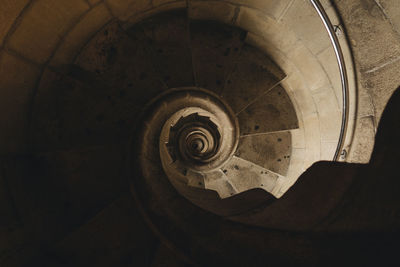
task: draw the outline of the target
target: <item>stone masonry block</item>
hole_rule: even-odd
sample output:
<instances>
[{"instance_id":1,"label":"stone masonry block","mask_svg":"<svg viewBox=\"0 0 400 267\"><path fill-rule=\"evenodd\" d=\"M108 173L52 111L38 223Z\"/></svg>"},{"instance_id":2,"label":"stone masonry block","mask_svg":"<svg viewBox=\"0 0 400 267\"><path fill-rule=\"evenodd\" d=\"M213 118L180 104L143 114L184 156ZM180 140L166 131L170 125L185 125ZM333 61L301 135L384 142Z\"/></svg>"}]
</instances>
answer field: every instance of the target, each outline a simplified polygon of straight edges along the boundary
<instances>
[{"instance_id":1,"label":"stone masonry block","mask_svg":"<svg viewBox=\"0 0 400 267\"><path fill-rule=\"evenodd\" d=\"M82 46L86 43L88 39L112 18L111 15L103 3L95 7L87 13L77 25L69 32L56 52L51 63L53 65L67 64L71 63L75 56L79 51Z\"/></svg>"},{"instance_id":2,"label":"stone masonry block","mask_svg":"<svg viewBox=\"0 0 400 267\"><path fill-rule=\"evenodd\" d=\"M153 0L152 3L153 6L156 7L163 5L168 4L179 2L181 2L185 3L187 1L183 0Z\"/></svg>"},{"instance_id":3,"label":"stone masonry block","mask_svg":"<svg viewBox=\"0 0 400 267\"><path fill-rule=\"evenodd\" d=\"M186 8L187 6L186 2L184 1L170 1L166 2L163 2L157 5L153 4L152 8L145 11L139 14L134 14L130 16L123 22L122 26L124 29L128 29L137 23L146 19L162 13L167 12L174 10Z\"/></svg>"},{"instance_id":4,"label":"stone masonry block","mask_svg":"<svg viewBox=\"0 0 400 267\"><path fill-rule=\"evenodd\" d=\"M67 1L59 0L41 0L33 3L33 5L27 12L22 19L21 23L9 40L8 46L12 49L26 57L41 64L46 62L62 37L78 20L81 15L90 8L84 0L71 0Z\"/></svg>"},{"instance_id":5,"label":"stone masonry block","mask_svg":"<svg viewBox=\"0 0 400 267\"><path fill-rule=\"evenodd\" d=\"M93 6L97 4L103 0L88 0L89 4Z\"/></svg>"},{"instance_id":6,"label":"stone masonry block","mask_svg":"<svg viewBox=\"0 0 400 267\"><path fill-rule=\"evenodd\" d=\"M38 68L2 51L0 54L0 89L2 95L0 99L0 153L4 153L23 152L25 148L27 132L27 118L29 110L28 109L32 94L32 90L35 85L39 75L39 70Z\"/></svg>"},{"instance_id":7,"label":"stone masonry block","mask_svg":"<svg viewBox=\"0 0 400 267\"><path fill-rule=\"evenodd\" d=\"M322 143L321 141L321 160L325 160L332 161L333 157L334 157L338 142L327 142L323 141Z\"/></svg>"},{"instance_id":8,"label":"stone masonry block","mask_svg":"<svg viewBox=\"0 0 400 267\"><path fill-rule=\"evenodd\" d=\"M351 162L364 163L368 163L371 157L373 151L374 145L375 131L374 118L370 116L364 117L359 119L357 124L354 138L350 152L349 158Z\"/></svg>"},{"instance_id":9,"label":"stone masonry block","mask_svg":"<svg viewBox=\"0 0 400 267\"><path fill-rule=\"evenodd\" d=\"M384 11L388 17L388 18L391 22L395 30L400 34L400 4L398 0L377 0L376 2L380 4L380 5L384 10Z\"/></svg>"},{"instance_id":10,"label":"stone masonry block","mask_svg":"<svg viewBox=\"0 0 400 267\"><path fill-rule=\"evenodd\" d=\"M398 73L400 66L400 59L398 61L372 72L362 74L363 82L362 81L363 86L371 96L375 111L377 121L378 123L386 106L389 100L393 93L400 85L400 77Z\"/></svg>"},{"instance_id":11,"label":"stone masonry block","mask_svg":"<svg viewBox=\"0 0 400 267\"><path fill-rule=\"evenodd\" d=\"M261 11L265 14L275 19L279 19L282 14L283 14L285 10L292 1L290 0L282 0L278 1L270 0L233 0L229 2L232 2L236 4L250 7Z\"/></svg>"},{"instance_id":12,"label":"stone masonry block","mask_svg":"<svg viewBox=\"0 0 400 267\"><path fill-rule=\"evenodd\" d=\"M5 37L10 28L22 10L27 4L30 1L26 0L4 0L0 1L0 45L2 44Z\"/></svg>"},{"instance_id":13,"label":"stone masonry block","mask_svg":"<svg viewBox=\"0 0 400 267\"><path fill-rule=\"evenodd\" d=\"M302 42L298 42L296 47L287 55L289 59L291 59L294 64L297 65L304 78L306 83L311 90L315 90L330 85L330 82L327 75L319 62L316 57L312 54L308 48L304 46Z\"/></svg>"},{"instance_id":14,"label":"stone masonry block","mask_svg":"<svg viewBox=\"0 0 400 267\"><path fill-rule=\"evenodd\" d=\"M106 0L106 2L110 8L113 14L121 20L125 21L126 20L132 15L141 13L151 8L151 1L149 0Z\"/></svg>"},{"instance_id":15,"label":"stone masonry block","mask_svg":"<svg viewBox=\"0 0 400 267\"><path fill-rule=\"evenodd\" d=\"M332 87L325 87L313 92L313 98L318 110L318 115L320 122L321 140L328 141L335 141L338 139L341 125L341 111L338 104Z\"/></svg>"},{"instance_id":16,"label":"stone masonry block","mask_svg":"<svg viewBox=\"0 0 400 267\"><path fill-rule=\"evenodd\" d=\"M359 1L339 0L335 0L337 6L342 17L345 22L346 29L351 41L353 47L354 57L361 72L370 71L400 57L400 51L399 36L390 23L385 15L375 1L364 1L361 5Z\"/></svg>"},{"instance_id":17,"label":"stone masonry block","mask_svg":"<svg viewBox=\"0 0 400 267\"><path fill-rule=\"evenodd\" d=\"M321 146L320 142L321 138L320 130L319 119L317 114L311 114L311 115L303 117L304 127L305 133L306 149L306 153L305 162L310 165L315 162L319 160L320 160L320 152Z\"/></svg>"},{"instance_id":18,"label":"stone masonry block","mask_svg":"<svg viewBox=\"0 0 400 267\"><path fill-rule=\"evenodd\" d=\"M189 16L191 19L204 20L211 20L220 21L227 24L231 24L235 15L236 6L224 2L216 1L189 1Z\"/></svg>"},{"instance_id":19,"label":"stone masonry block","mask_svg":"<svg viewBox=\"0 0 400 267\"><path fill-rule=\"evenodd\" d=\"M311 50L313 54L317 54L325 49L330 46L330 42L329 37L324 27L322 22L317 13L309 2L305 0L298 0L293 2L289 9L282 19L282 22L290 28L296 33L298 37L302 39L307 47Z\"/></svg>"}]
</instances>

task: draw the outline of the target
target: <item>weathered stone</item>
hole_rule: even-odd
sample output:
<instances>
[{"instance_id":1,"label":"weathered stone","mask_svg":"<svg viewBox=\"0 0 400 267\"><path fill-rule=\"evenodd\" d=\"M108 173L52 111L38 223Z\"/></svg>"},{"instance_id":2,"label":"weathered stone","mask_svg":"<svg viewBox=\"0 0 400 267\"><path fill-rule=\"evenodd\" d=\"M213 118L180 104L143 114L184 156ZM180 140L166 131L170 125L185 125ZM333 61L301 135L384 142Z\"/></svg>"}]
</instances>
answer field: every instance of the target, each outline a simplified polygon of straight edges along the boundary
<instances>
[{"instance_id":1,"label":"weathered stone","mask_svg":"<svg viewBox=\"0 0 400 267\"><path fill-rule=\"evenodd\" d=\"M314 55L315 55L322 51L330 46L330 41L327 33L317 13L312 6L309 1L294 1L282 19L283 24L284 23L295 32L297 36L301 39Z\"/></svg>"},{"instance_id":2,"label":"weathered stone","mask_svg":"<svg viewBox=\"0 0 400 267\"><path fill-rule=\"evenodd\" d=\"M301 116L306 116L317 113L317 108L313 100L311 92L305 83L304 79L299 71L294 71L296 72L291 73L289 77L282 82L282 87L292 90L293 95L296 102L295 102L298 107L297 110L299 114L298 116L303 115Z\"/></svg>"},{"instance_id":3,"label":"weathered stone","mask_svg":"<svg viewBox=\"0 0 400 267\"><path fill-rule=\"evenodd\" d=\"M356 127L355 135L353 141L349 156L351 162L368 163L372 154L374 146L374 138L376 133L375 130L374 117L362 117L364 118L359 118Z\"/></svg>"},{"instance_id":4,"label":"weathered stone","mask_svg":"<svg viewBox=\"0 0 400 267\"><path fill-rule=\"evenodd\" d=\"M28 114L30 112L29 107L34 88L38 79L40 70L37 67L30 64L4 52L0 52L0 86L2 95L0 99L0 153L16 153L26 151Z\"/></svg>"},{"instance_id":5,"label":"weathered stone","mask_svg":"<svg viewBox=\"0 0 400 267\"><path fill-rule=\"evenodd\" d=\"M334 157L335 152L338 144L338 142L328 142L322 141L321 144L321 160L323 160L332 161Z\"/></svg>"},{"instance_id":6,"label":"weathered stone","mask_svg":"<svg viewBox=\"0 0 400 267\"><path fill-rule=\"evenodd\" d=\"M88 38L89 38L111 19L111 15L108 11L104 4L100 4L102 5L98 5L88 12L80 21L65 37L63 41L57 50L51 62L52 65L56 65L67 64L71 63L74 58L80 50L81 47L86 43Z\"/></svg>"},{"instance_id":7,"label":"weathered stone","mask_svg":"<svg viewBox=\"0 0 400 267\"><path fill-rule=\"evenodd\" d=\"M295 129L290 131L292 139L292 147L297 149L304 148L305 148L305 142L304 133L304 129L302 128L301 121L299 121L299 129Z\"/></svg>"},{"instance_id":8,"label":"weathered stone","mask_svg":"<svg viewBox=\"0 0 400 267\"><path fill-rule=\"evenodd\" d=\"M364 73L362 75L363 80L361 82L363 85L363 89L367 91L371 97L374 108L375 109L376 123L379 123L380 119L385 108L390 98L395 90L399 87L400 83L400 76L398 75L400 67L400 60L372 72Z\"/></svg>"},{"instance_id":9,"label":"weathered stone","mask_svg":"<svg viewBox=\"0 0 400 267\"><path fill-rule=\"evenodd\" d=\"M351 41L355 58L357 65L361 72L370 71L387 63L399 57L400 57L400 45L398 35L394 30L382 11L375 1L369 0L364 1L346 0L335 0L336 5L345 23L346 29Z\"/></svg>"},{"instance_id":10,"label":"weathered stone","mask_svg":"<svg viewBox=\"0 0 400 267\"><path fill-rule=\"evenodd\" d=\"M331 85L327 75L321 65L317 59L303 43L298 42L296 46L287 54L288 58L295 64L296 64L305 80L305 82L310 90L314 90Z\"/></svg>"},{"instance_id":11,"label":"weathered stone","mask_svg":"<svg viewBox=\"0 0 400 267\"><path fill-rule=\"evenodd\" d=\"M0 46L1 46L5 37L7 33L10 29L15 20L19 15L20 13L30 0L4 0L0 2Z\"/></svg>"},{"instance_id":12,"label":"weathered stone","mask_svg":"<svg viewBox=\"0 0 400 267\"><path fill-rule=\"evenodd\" d=\"M321 154L321 140L320 125L319 119L317 114L311 114L303 117L304 129L304 133L306 145L304 161L304 166L311 166L315 162L320 160Z\"/></svg>"},{"instance_id":13,"label":"weathered stone","mask_svg":"<svg viewBox=\"0 0 400 267\"><path fill-rule=\"evenodd\" d=\"M276 64L269 59L269 58L256 48L248 45L243 47L242 52L230 77L227 81L221 95L229 104L235 113L239 112L262 95L270 90L285 77L285 75Z\"/></svg>"},{"instance_id":14,"label":"weathered stone","mask_svg":"<svg viewBox=\"0 0 400 267\"><path fill-rule=\"evenodd\" d=\"M163 5L174 3L180 2L185 4L186 6L186 0L152 0L152 5L153 7L157 7Z\"/></svg>"},{"instance_id":15,"label":"weathered stone","mask_svg":"<svg viewBox=\"0 0 400 267\"><path fill-rule=\"evenodd\" d=\"M162 3L162 4L155 6L153 3L153 6L149 9L143 12L129 16L128 18L121 23L121 25L124 29L128 29L135 25L136 24L141 22L146 19L150 18L158 14L175 10L183 9L187 8L187 6L186 1L172 1L170 2Z\"/></svg>"},{"instance_id":16,"label":"weathered stone","mask_svg":"<svg viewBox=\"0 0 400 267\"><path fill-rule=\"evenodd\" d=\"M368 91L363 87L361 86L358 87L360 88L358 91L358 99L357 97L358 103L358 117L365 117L370 116L375 117L375 109L374 107L372 98Z\"/></svg>"},{"instance_id":17,"label":"weathered stone","mask_svg":"<svg viewBox=\"0 0 400 267\"><path fill-rule=\"evenodd\" d=\"M281 132L279 133L274 133L258 135L253 135L241 137L239 141L239 145L235 155L246 160L279 174L285 176L289 167L291 150L291 136L290 132Z\"/></svg>"},{"instance_id":18,"label":"weathered stone","mask_svg":"<svg viewBox=\"0 0 400 267\"><path fill-rule=\"evenodd\" d=\"M93 6L101 2L103 0L88 0L89 4Z\"/></svg>"},{"instance_id":19,"label":"weathered stone","mask_svg":"<svg viewBox=\"0 0 400 267\"><path fill-rule=\"evenodd\" d=\"M139 26L141 27L145 35L149 40L148 48L149 50L149 60L153 63L155 68L158 72L163 82L170 88L186 86L193 86L194 82L192 60L190 45L189 27L187 19L187 15L185 11L178 10L162 14L142 22Z\"/></svg>"},{"instance_id":20,"label":"weathered stone","mask_svg":"<svg viewBox=\"0 0 400 267\"><path fill-rule=\"evenodd\" d=\"M227 24L232 24L234 19L236 6L228 3L217 1L189 1L189 7L188 12L189 18L199 20L209 20L220 21Z\"/></svg>"},{"instance_id":21,"label":"weathered stone","mask_svg":"<svg viewBox=\"0 0 400 267\"><path fill-rule=\"evenodd\" d=\"M239 56L243 46L243 39L245 35L245 32L216 23L208 23L197 21L193 21L190 26L191 38L191 48L193 59L193 63L195 74L196 84L201 87L214 91L218 94L222 91L229 76L232 72L236 65L236 62Z\"/></svg>"},{"instance_id":22,"label":"weathered stone","mask_svg":"<svg viewBox=\"0 0 400 267\"><path fill-rule=\"evenodd\" d=\"M131 16L145 11L151 8L151 1L149 0L106 0L107 5L108 5L115 16L122 20L126 20L127 19Z\"/></svg>"},{"instance_id":23,"label":"weathered stone","mask_svg":"<svg viewBox=\"0 0 400 267\"><path fill-rule=\"evenodd\" d=\"M234 155L224 167L223 171L232 185L240 192L244 192L256 188L261 188L266 191L272 193L277 184L277 181L281 176L268 170L258 165L251 162L235 156Z\"/></svg>"},{"instance_id":24,"label":"weathered stone","mask_svg":"<svg viewBox=\"0 0 400 267\"><path fill-rule=\"evenodd\" d=\"M8 46L24 56L38 63L45 63L51 55L63 36L79 19L82 14L88 10L89 6L86 1L82 0L59 1L47 0L40 0L33 3L31 8L24 15L19 26L10 38Z\"/></svg>"},{"instance_id":25,"label":"weathered stone","mask_svg":"<svg viewBox=\"0 0 400 267\"><path fill-rule=\"evenodd\" d=\"M249 6L253 8L257 9L261 11L265 14L275 19L279 19L284 13L287 7L291 4L291 0L272 1L258 0L231 0L233 1L228 1L239 5L245 6Z\"/></svg>"},{"instance_id":26,"label":"weathered stone","mask_svg":"<svg viewBox=\"0 0 400 267\"><path fill-rule=\"evenodd\" d=\"M400 34L400 6L398 1L396 0L376 0L376 1L380 6L383 10L384 13L387 18L391 23L396 31Z\"/></svg>"},{"instance_id":27,"label":"weathered stone","mask_svg":"<svg viewBox=\"0 0 400 267\"><path fill-rule=\"evenodd\" d=\"M241 135L255 134L294 129L298 128L298 123L296 114L292 104L288 96L283 88L279 86L277 86L269 92L263 95L258 97L256 101L238 114L238 117Z\"/></svg>"},{"instance_id":28,"label":"weathered stone","mask_svg":"<svg viewBox=\"0 0 400 267\"><path fill-rule=\"evenodd\" d=\"M341 122L341 113L334 93L332 87L327 87L313 92L313 98L318 111L318 116L320 123L321 136L321 140L328 141L334 141L338 139L340 130Z\"/></svg>"}]
</instances>

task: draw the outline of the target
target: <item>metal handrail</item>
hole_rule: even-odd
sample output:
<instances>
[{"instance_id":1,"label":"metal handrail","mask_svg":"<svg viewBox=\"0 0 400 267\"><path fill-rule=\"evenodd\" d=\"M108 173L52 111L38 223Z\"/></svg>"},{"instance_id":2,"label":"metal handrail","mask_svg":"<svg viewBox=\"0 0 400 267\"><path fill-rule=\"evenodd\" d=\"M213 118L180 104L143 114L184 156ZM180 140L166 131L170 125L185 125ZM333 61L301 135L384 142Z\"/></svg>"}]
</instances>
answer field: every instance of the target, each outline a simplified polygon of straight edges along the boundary
<instances>
[{"instance_id":1,"label":"metal handrail","mask_svg":"<svg viewBox=\"0 0 400 267\"><path fill-rule=\"evenodd\" d=\"M342 118L340 134L337 147L334 156L333 161L338 161L341 154L342 153L348 125L349 107L349 95L348 80L345 62L339 41L337 37L333 26L329 18L319 0L309 0L317 12L323 23L327 31L333 47L336 57L339 69L341 81L342 89L342 99L343 103L342 110Z\"/></svg>"}]
</instances>

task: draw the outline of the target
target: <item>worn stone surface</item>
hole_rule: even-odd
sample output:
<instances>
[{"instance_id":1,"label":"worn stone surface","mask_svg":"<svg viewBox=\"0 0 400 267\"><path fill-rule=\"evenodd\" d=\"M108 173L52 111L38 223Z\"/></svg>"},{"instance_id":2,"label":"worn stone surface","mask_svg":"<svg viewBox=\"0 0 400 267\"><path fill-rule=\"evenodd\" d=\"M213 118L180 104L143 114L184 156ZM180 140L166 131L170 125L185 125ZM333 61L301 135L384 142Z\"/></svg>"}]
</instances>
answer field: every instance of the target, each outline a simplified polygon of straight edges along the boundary
<instances>
[{"instance_id":1,"label":"worn stone surface","mask_svg":"<svg viewBox=\"0 0 400 267\"><path fill-rule=\"evenodd\" d=\"M196 85L213 91L218 94L222 91L229 76L235 67L238 58L242 49L245 32L213 22L206 23L202 21L193 21L190 26L191 40L191 48L193 59L193 64L195 73Z\"/></svg>"},{"instance_id":2,"label":"worn stone surface","mask_svg":"<svg viewBox=\"0 0 400 267\"><path fill-rule=\"evenodd\" d=\"M321 144L321 160L323 160L332 161L334 157L338 142L334 142L322 141Z\"/></svg>"},{"instance_id":3,"label":"worn stone surface","mask_svg":"<svg viewBox=\"0 0 400 267\"><path fill-rule=\"evenodd\" d=\"M306 147L306 151L304 161L305 166L309 167L315 162L320 160L321 152L321 147L320 145L321 141L320 122L317 113L303 116L303 122L306 127L304 128L304 132Z\"/></svg>"},{"instance_id":4,"label":"worn stone surface","mask_svg":"<svg viewBox=\"0 0 400 267\"><path fill-rule=\"evenodd\" d=\"M370 116L367 117L359 118L356 128L353 143L351 149L349 153L350 159L353 162L368 163L372 154L374 146L374 139L376 132L376 126L374 121L374 117Z\"/></svg>"},{"instance_id":5,"label":"worn stone surface","mask_svg":"<svg viewBox=\"0 0 400 267\"><path fill-rule=\"evenodd\" d=\"M61 1L43 0L33 2L32 7L24 15L20 23L20 24L10 38L8 46L26 57L40 63L44 63L48 59L67 30L75 24L83 13L88 10L89 6L86 1L82 0Z\"/></svg>"},{"instance_id":6,"label":"worn stone surface","mask_svg":"<svg viewBox=\"0 0 400 267\"><path fill-rule=\"evenodd\" d=\"M99 75L101 75L106 79L108 77L104 77L108 70L113 68L115 65L118 58L119 60L122 56L117 52L117 44L122 40L126 40L128 37L119 26L117 22L113 22L108 25L94 36L82 50L80 54L77 57L75 63L84 69Z\"/></svg>"},{"instance_id":7,"label":"worn stone surface","mask_svg":"<svg viewBox=\"0 0 400 267\"><path fill-rule=\"evenodd\" d=\"M175 10L181 10L187 8L187 6L186 1L168 1L170 2L162 3L159 5L154 5L154 2L151 8L145 11L138 14L134 14L130 16L125 20L121 22L122 28L123 26L126 30L138 23L143 21L144 20L165 12L169 12Z\"/></svg>"},{"instance_id":8,"label":"worn stone surface","mask_svg":"<svg viewBox=\"0 0 400 267\"><path fill-rule=\"evenodd\" d=\"M170 88L194 85L192 58L190 48L190 40L187 16L185 11L177 10L179 11L171 11L149 19L141 23L140 25L149 41L150 57L161 78L166 85Z\"/></svg>"},{"instance_id":9,"label":"worn stone surface","mask_svg":"<svg viewBox=\"0 0 400 267\"><path fill-rule=\"evenodd\" d=\"M101 2L103 0L88 0L89 4L93 6Z\"/></svg>"},{"instance_id":10,"label":"worn stone surface","mask_svg":"<svg viewBox=\"0 0 400 267\"><path fill-rule=\"evenodd\" d=\"M291 151L291 136L290 132L279 132L281 133L276 133L257 135L245 136L240 138L238 148L235 154L237 156L279 174L285 176L289 167Z\"/></svg>"},{"instance_id":11,"label":"worn stone surface","mask_svg":"<svg viewBox=\"0 0 400 267\"><path fill-rule=\"evenodd\" d=\"M257 101L252 104L240 113L238 115L239 124L241 135L255 134L260 133L266 133L274 131L279 131L299 128L296 113L290 100L284 89L277 85L273 90L262 96L258 97Z\"/></svg>"},{"instance_id":12,"label":"worn stone surface","mask_svg":"<svg viewBox=\"0 0 400 267\"><path fill-rule=\"evenodd\" d=\"M396 31L400 34L400 5L398 1L394 0L376 0L377 4L384 10L382 10L393 26Z\"/></svg>"},{"instance_id":13,"label":"worn stone surface","mask_svg":"<svg viewBox=\"0 0 400 267\"><path fill-rule=\"evenodd\" d=\"M329 88L322 88L319 90L313 92L313 98L318 110L318 117L320 121L321 140L329 141L333 141L338 140L341 124L341 112L338 104L336 100L336 97L332 88L328 87Z\"/></svg>"},{"instance_id":14,"label":"worn stone surface","mask_svg":"<svg viewBox=\"0 0 400 267\"><path fill-rule=\"evenodd\" d=\"M317 54L325 49L330 46L330 41L327 33L317 13L311 5L310 1L301 0L299 1L294 1L282 19L282 22L286 24L289 28L293 30L296 34L305 44L310 50L313 54Z\"/></svg>"},{"instance_id":15,"label":"worn stone surface","mask_svg":"<svg viewBox=\"0 0 400 267\"><path fill-rule=\"evenodd\" d=\"M227 24L232 24L234 19L236 6L228 3L217 1L189 1L189 5L188 14L190 19L209 20L220 21Z\"/></svg>"},{"instance_id":16,"label":"worn stone surface","mask_svg":"<svg viewBox=\"0 0 400 267\"><path fill-rule=\"evenodd\" d=\"M329 86L330 82L326 73L317 59L311 52L307 47L305 47L303 43L299 42L292 50L288 52L288 58L295 64L296 64L303 77L305 82L310 90L316 90L322 87Z\"/></svg>"},{"instance_id":17,"label":"worn stone surface","mask_svg":"<svg viewBox=\"0 0 400 267\"><path fill-rule=\"evenodd\" d=\"M334 51L332 47L329 47L323 51L318 55L318 59L326 73L332 86L334 90L335 96L340 106L342 106L342 88L340 74L335 55Z\"/></svg>"},{"instance_id":18,"label":"worn stone surface","mask_svg":"<svg viewBox=\"0 0 400 267\"><path fill-rule=\"evenodd\" d=\"M363 79L364 85L372 100L374 106L376 119L375 123L378 124L384 110L390 98L394 92L400 84L400 78L398 74L398 70L400 69L400 60L373 72L365 73L363 75L364 81Z\"/></svg>"},{"instance_id":19,"label":"worn stone surface","mask_svg":"<svg viewBox=\"0 0 400 267\"><path fill-rule=\"evenodd\" d=\"M62 73L46 70L41 81L35 101L31 133L34 147L39 150L60 149L90 145L126 142L131 128L140 108L132 103L130 93L123 88L110 89L89 72L76 68L70 72ZM90 80L79 81L80 75ZM133 99L139 103L138 98ZM140 104L145 105L145 101Z\"/></svg>"},{"instance_id":20,"label":"worn stone surface","mask_svg":"<svg viewBox=\"0 0 400 267\"><path fill-rule=\"evenodd\" d=\"M361 85L359 85L360 89L358 92L358 112L357 112L359 117L366 117L368 116L375 117L375 111L376 113L373 103L372 98L368 91L366 90L361 90L361 88L364 89Z\"/></svg>"},{"instance_id":21,"label":"worn stone surface","mask_svg":"<svg viewBox=\"0 0 400 267\"><path fill-rule=\"evenodd\" d=\"M351 43L358 68L363 72L368 72L389 62L396 59L400 56L400 45L398 36L380 8L375 1L371 0L360 1L352 0L334 0L344 21Z\"/></svg>"},{"instance_id":22,"label":"worn stone surface","mask_svg":"<svg viewBox=\"0 0 400 267\"><path fill-rule=\"evenodd\" d=\"M157 7L163 5L169 4L177 2L181 2L186 4L186 0L152 0L152 6Z\"/></svg>"},{"instance_id":23,"label":"worn stone surface","mask_svg":"<svg viewBox=\"0 0 400 267\"><path fill-rule=\"evenodd\" d=\"M231 184L240 192L244 192L256 188L261 188L266 191L272 193L277 183L277 181L280 177L279 175L257 165L251 162L235 156L223 167L223 171L226 175Z\"/></svg>"},{"instance_id":24,"label":"worn stone surface","mask_svg":"<svg viewBox=\"0 0 400 267\"><path fill-rule=\"evenodd\" d=\"M356 127L356 134L352 151L359 151L350 154L364 162L368 161L366 155L370 155L372 150L375 127L380 121L380 117L386 105L387 101L400 83L400 77L395 74L400 65L400 41L398 33L394 30L392 22L390 19L391 15L386 11L391 4L390 1L376 1L368 0L364 1L346 0L334 0L343 19L343 21L350 39L350 44L353 52L359 79L359 114L360 118ZM395 12L396 8L394 5L391 10ZM360 152L365 147L365 153ZM368 121L372 118L372 122ZM360 143L361 139L363 144Z\"/></svg>"},{"instance_id":25,"label":"worn stone surface","mask_svg":"<svg viewBox=\"0 0 400 267\"><path fill-rule=\"evenodd\" d=\"M5 0L0 2L0 45L2 45L5 37L15 20L19 15L23 9L27 4L30 0Z\"/></svg>"},{"instance_id":26,"label":"worn stone surface","mask_svg":"<svg viewBox=\"0 0 400 267\"><path fill-rule=\"evenodd\" d=\"M239 5L248 6L262 11L262 12L275 19L279 19L284 13L287 7L291 4L291 0L272 1L258 0L234 0L230 1L232 2Z\"/></svg>"},{"instance_id":27,"label":"worn stone surface","mask_svg":"<svg viewBox=\"0 0 400 267\"><path fill-rule=\"evenodd\" d=\"M65 37L60 46L57 50L50 64L55 65L66 64L70 64L81 48L88 40L95 33L105 24L111 19L111 15L103 3L102 5L98 5L88 12L81 20Z\"/></svg>"},{"instance_id":28,"label":"worn stone surface","mask_svg":"<svg viewBox=\"0 0 400 267\"><path fill-rule=\"evenodd\" d=\"M35 66L30 64L3 51L0 51L0 87L1 91L0 104L0 154L23 152L27 150L27 128L30 103L34 88L39 77L40 70Z\"/></svg>"},{"instance_id":29,"label":"worn stone surface","mask_svg":"<svg viewBox=\"0 0 400 267\"><path fill-rule=\"evenodd\" d=\"M144 11L151 8L151 1L149 0L105 0L106 4L108 5L115 16L122 20L126 20L129 17L133 15Z\"/></svg>"},{"instance_id":30,"label":"worn stone surface","mask_svg":"<svg viewBox=\"0 0 400 267\"><path fill-rule=\"evenodd\" d=\"M279 67L260 51L252 46L247 45L243 47L242 52L238 60L236 67L227 81L224 89L221 95L229 104L235 113L239 112L259 97L270 90L286 76L279 68Z\"/></svg>"}]
</instances>

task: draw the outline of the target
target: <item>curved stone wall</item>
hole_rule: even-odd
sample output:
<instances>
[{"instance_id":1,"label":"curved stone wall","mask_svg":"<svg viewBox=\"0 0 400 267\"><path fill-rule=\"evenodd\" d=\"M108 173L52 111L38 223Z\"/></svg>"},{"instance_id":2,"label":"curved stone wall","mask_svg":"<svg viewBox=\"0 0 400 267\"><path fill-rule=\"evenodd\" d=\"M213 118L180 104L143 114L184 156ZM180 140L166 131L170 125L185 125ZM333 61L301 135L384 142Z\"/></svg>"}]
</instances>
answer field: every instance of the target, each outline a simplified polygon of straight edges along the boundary
<instances>
[{"instance_id":1,"label":"curved stone wall","mask_svg":"<svg viewBox=\"0 0 400 267\"><path fill-rule=\"evenodd\" d=\"M94 34L111 21L118 21L122 27L127 28L143 19L164 11L181 8L188 8L189 15L192 19L215 20L238 26L248 31L247 41L263 50L275 60L288 76L281 84L287 91L295 104L301 129L292 131L293 147L289 176L293 181L312 163L319 160L331 160L334 152L340 127L341 107L341 89L335 58L326 33L318 17L308 1L255 1L203 1L197 0L183 1L115 0L97 1L93 0L53 1L46 0L32 1L20 0L18 1L2 1L2 10L8 10L0 31L1 48L0 67L1 86L4 93L2 100L2 140L0 151L4 154L26 152L30 150L28 132L33 100L43 73L52 67L71 63ZM363 113L372 113L371 99L360 89L361 98L357 94L350 51L342 28L339 35L347 60L351 85L351 114L349 131L346 147L348 154L347 161L360 161L356 158L352 158L351 144L352 138L352 129L356 120L356 99L360 101ZM322 1L334 24L340 26L340 21L329 1ZM370 136L362 142L373 142L374 136ZM283 193L291 183L287 183L283 188ZM374 126L363 124L363 129ZM367 154L371 151L361 151ZM363 147L358 149L370 149Z\"/></svg>"}]
</instances>

